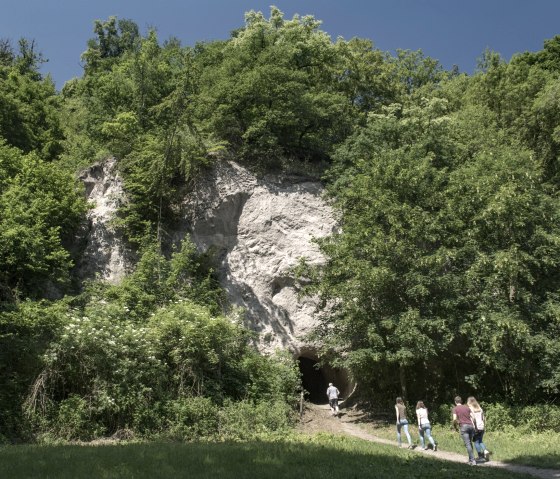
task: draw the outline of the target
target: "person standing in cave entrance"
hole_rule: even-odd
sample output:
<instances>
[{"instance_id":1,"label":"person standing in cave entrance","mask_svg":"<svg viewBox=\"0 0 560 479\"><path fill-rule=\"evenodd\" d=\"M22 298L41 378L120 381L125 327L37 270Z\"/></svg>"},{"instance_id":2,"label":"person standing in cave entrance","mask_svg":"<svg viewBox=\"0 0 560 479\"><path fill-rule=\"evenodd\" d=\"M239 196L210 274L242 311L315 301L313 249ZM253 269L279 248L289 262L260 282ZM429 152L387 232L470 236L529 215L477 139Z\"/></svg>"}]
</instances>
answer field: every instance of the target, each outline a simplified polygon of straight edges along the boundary
<instances>
[{"instance_id":1,"label":"person standing in cave entrance","mask_svg":"<svg viewBox=\"0 0 560 479\"><path fill-rule=\"evenodd\" d=\"M338 397L340 393L338 389L332 384L334 383L329 383L329 386L326 393L328 397L329 403L331 410L333 416L337 416L339 412L338 399Z\"/></svg>"}]
</instances>

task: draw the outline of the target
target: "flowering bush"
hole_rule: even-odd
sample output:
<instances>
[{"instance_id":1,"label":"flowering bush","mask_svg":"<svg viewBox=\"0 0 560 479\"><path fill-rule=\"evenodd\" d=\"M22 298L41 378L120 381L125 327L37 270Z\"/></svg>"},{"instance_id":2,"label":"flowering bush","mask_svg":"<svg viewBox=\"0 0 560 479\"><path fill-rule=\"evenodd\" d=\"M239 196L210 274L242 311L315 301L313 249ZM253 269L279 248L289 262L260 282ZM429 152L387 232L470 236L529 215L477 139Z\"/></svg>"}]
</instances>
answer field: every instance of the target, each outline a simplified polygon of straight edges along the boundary
<instances>
[{"instance_id":1,"label":"flowering bush","mask_svg":"<svg viewBox=\"0 0 560 479\"><path fill-rule=\"evenodd\" d=\"M37 379L26 404L28 415L37 431L63 439L88 439L125 430L139 435L168 434L173 437L192 438L216 436L222 426L230 434L235 430L226 419L234 412L232 400L246 399L248 404L233 415L237 415L254 404L253 411L262 411L251 418L251 423L262 421L266 426L248 429L269 431L273 424L285 425L289 420L288 409L277 406L293 396L299 382L299 376L293 360L286 356L278 359L260 356L249 344L249 333L234 315L229 317L212 315L208 308L179 299L155 311L149 320L142 322L128 319L128 309L119 304L102 301L90 304L81 311L71 310L58 338L52 342L44 357L44 369ZM267 403L275 418L269 418ZM218 422L218 409L222 408L221 418Z\"/></svg>"}]
</instances>

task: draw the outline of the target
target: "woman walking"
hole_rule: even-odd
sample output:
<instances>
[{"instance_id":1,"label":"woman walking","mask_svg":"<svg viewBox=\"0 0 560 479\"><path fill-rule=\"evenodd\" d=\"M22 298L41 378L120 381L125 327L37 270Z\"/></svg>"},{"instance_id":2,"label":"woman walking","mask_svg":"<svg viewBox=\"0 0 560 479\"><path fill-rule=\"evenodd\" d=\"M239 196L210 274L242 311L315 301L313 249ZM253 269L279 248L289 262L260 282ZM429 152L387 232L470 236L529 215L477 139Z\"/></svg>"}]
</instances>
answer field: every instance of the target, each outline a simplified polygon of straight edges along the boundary
<instances>
[{"instance_id":1,"label":"woman walking","mask_svg":"<svg viewBox=\"0 0 560 479\"><path fill-rule=\"evenodd\" d=\"M398 447L402 447L401 428L403 429L408 441L409 446L408 447L409 449L413 449L412 441L408 429L408 422L406 412L406 408L403 401L401 397L397 397L395 406L396 416L397 438L398 443Z\"/></svg>"},{"instance_id":2,"label":"woman walking","mask_svg":"<svg viewBox=\"0 0 560 479\"><path fill-rule=\"evenodd\" d=\"M490 454L483 442L483 438L485 430L485 416L483 410L475 398L471 396L467 400L467 404L471 412L472 421L474 426L473 442L478 455L478 459L488 461Z\"/></svg>"},{"instance_id":3,"label":"woman walking","mask_svg":"<svg viewBox=\"0 0 560 479\"><path fill-rule=\"evenodd\" d=\"M437 444L433 438L431 434L431 426L428 417L428 411L426 407L422 401L418 401L416 407L416 413L418 424L421 446L423 450L427 450L428 448L425 443L425 436L432 445L434 451L437 451Z\"/></svg>"}]
</instances>

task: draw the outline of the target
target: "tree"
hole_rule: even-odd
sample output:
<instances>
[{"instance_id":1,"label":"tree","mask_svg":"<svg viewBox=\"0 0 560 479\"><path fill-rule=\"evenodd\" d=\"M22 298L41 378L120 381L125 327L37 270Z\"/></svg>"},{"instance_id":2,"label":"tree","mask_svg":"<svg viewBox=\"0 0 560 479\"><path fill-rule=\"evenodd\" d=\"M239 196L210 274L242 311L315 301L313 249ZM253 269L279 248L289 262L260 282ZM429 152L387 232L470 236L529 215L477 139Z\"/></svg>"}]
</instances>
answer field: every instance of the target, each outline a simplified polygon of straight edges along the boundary
<instances>
[{"instance_id":1,"label":"tree","mask_svg":"<svg viewBox=\"0 0 560 479\"><path fill-rule=\"evenodd\" d=\"M277 165L283 157L292 157L304 160L325 160L332 146L346 138L352 123L351 106L340 89L336 79L340 75L337 49L325 32L319 30L320 23L311 16L302 17L296 16L291 20L285 20L281 11L273 6L268 20L259 12L252 11L246 14L246 27L235 32L235 36L218 50L210 48L213 62L203 70L201 81L200 113L208 119L207 128L227 142L231 149L241 157L256 163ZM203 51L201 61L210 61Z\"/></svg>"},{"instance_id":2,"label":"tree","mask_svg":"<svg viewBox=\"0 0 560 479\"><path fill-rule=\"evenodd\" d=\"M94 33L98 37L88 40L88 49L81 55L84 62L84 69L86 74L93 73L99 70L110 69L117 59L125 53L134 50L140 37L139 30L137 24L131 20L125 19L118 20L113 15L106 21L96 20L94 23Z\"/></svg>"},{"instance_id":3,"label":"tree","mask_svg":"<svg viewBox=\"0 0 560 479\"><path fill-rule=\"evenodd\" d=\"M10 145L17 147L26 153L34 151L44 159L53 160L62 152L62 132L58 113L59 103L54 85L50 77L43 79L38 71L39 65L43 60L41 54L37 53L35 43L22 38L19 43L20 51L18 55L14 55L9 42L4 42L0 56L5 59L0 61L0 137L4 138Z\"/></svg>"},{"instance_id":4,"label":"tree","mask_svg":"<svg viewBox=\"0 0 560 479\"><path fill-rule=\"evenodd\" d=\"M541 394L551 391L557 374L548 368L549 376L543 381L543 345L553 341L547 329L555 326L548 312L556 308L558 251L557 199L549 194L537 158L498 126L497 117L490 110L472 106L453 113L445 99L435 98L411 102L410 106L392 105L379 114L369 115L367 125L355 133L337 152L329 175L329 192L340 215L341 232L319 243L328 260L322 269L301 269L312 281L310 290L320 292L327 309L315 337L322 342L326 358L333 349L339 362L386 391L406 395L411 389L441 400L450 394L448 381L452 380L456 391L468 386L485 394L527 400L540 388Z\"/></svg>"},{"instance_id":5,"label":"tree","mask_svg":"<svg viewBox=\"0 0 560 479\"><path fill-rule=\"evenodd\" d=\"M56 285L63 285L69 280L69 271L72 265L70 254L62 244L72 237L86 210L86 204L73 176L60 170L53 164L42 161L34 154L24 155L18 150L0 142L0 294L3 301L12 301L19 296L41 297L48 289Z\"/></svg>"}]
</instances>

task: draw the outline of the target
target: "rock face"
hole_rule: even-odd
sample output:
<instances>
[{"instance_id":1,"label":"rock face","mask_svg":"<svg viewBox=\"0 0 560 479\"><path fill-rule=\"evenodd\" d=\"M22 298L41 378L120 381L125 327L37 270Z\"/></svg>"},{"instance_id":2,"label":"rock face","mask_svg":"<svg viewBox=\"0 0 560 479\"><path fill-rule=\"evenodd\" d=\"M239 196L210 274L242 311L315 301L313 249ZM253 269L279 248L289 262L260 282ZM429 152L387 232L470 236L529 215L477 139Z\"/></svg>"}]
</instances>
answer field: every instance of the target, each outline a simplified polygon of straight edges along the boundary
<instances>
[{"instance_id":1,"label":"rock face","mask_svg":"<svg viewBox=\"0 0 560 479\"><path fill-rule=\"evenodd\" d=\"M77 276L81 279L92 279L97 278L113 283L118 283L129 271L133 261L131 252L126 248L121 235L117 232L112 223L118 209L125 199L122 181L116 170L116 160L111 158L102 163L93 166L81 173L80 180L85 184L86 198L93 207L88 211L82 237L85 243L77 265Z\"/></svg>"},{"instance_id":2,"label":"rock face","mask_svg":"<svg viewBox=\"0 0 560 479\"><path fill-rule=\"evenodd\" d=\"M219 254L221 280L232 303L245 309L249 326L259 333L259 346L264 350L287 348L297 354L307 347L301 339L315 324L315 301L311 298L298 298L291 272L302 256L312 265L325 261L313 239L331 234L335 225L333 213L321 196L322 190L320 183L300 177L272 177L260 179L235 163L222 163L213 172L211 177L198 184L197 190L187 197L185 203L185 226L200 249L214 248Z\"/></svg>"},{"instance_id":3,"label":"rock face","mask_svg":"<svg viewBox=\"0 0 560 479\"><path fill-rule=\"evenodd\" d=\"M259 333L259 346L264 352L284 347L297 354L309 351L309 347L302 338L315 324L315 301L311 298L298 298L291 272L301 257L306 257L310 264L320 264L324 259L312 239L331 234L335 225L334 214L321 197L322 188L320 183L296 176L258 178L237 164L220 162L208 176L196 182L196 189L187 193L181 209L182 219L174 234L174 240L179 241L188 233L200 250L211 249L217 254L221 281L232 303L245 309L248 326ZM117 281L124 276L130 263L126 249L108 222L123 198L122 184L115 174L113 161L94 167L82 178L88 191L88 197L96 206L90 213L91 230L83 263L88 265L90 275L93 270L109 281Z\"/></svg>"}]
</instances>

